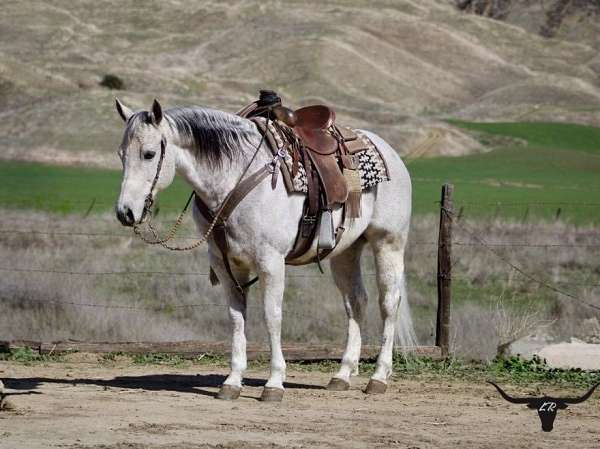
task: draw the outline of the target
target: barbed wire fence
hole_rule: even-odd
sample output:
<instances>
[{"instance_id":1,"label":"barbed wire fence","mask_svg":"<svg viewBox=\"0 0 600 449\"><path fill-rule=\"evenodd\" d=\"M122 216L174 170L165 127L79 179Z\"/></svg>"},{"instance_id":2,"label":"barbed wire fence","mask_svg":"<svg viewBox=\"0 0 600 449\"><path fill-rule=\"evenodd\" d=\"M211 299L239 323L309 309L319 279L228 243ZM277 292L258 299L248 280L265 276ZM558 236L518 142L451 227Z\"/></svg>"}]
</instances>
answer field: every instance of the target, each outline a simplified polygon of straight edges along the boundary
<instances>
[{"instance_id":1,"label":"barbed wire fence","mask_svg":"<svg viewBox=\"0 0 600 449\"><path fill-rule=\"evenodd\" d=\"M469 235L478 242L480 247L484 248L511 269L518 273L530 281L535 283L542 287L554 292L562 296L576 301L593 309L600 310L600 306L593 304L582 299L573 294L559 288L549 281L540 278L532 274L527 272L522 268L513 263L499 253L497 249L487 243L483 238L478 235L463 223L457 222L458 227ZM572 285L599 287L600 284L586 284L568 283ZM550 247L581 247L581 245L571 245L564 244L560 245L555 245ZM596 247L596 245L592 245L592 247ZM493 245L497 247L498 245Z\"/></svg>"},{"instance_id":2,"label":"barbed wire fence","mask_svg":"<svg viewBox=\"0 0 600 449\"><path fill-rule=\"evenodd\" d=\"M559 202L464 202L451 209L446 209L441 204L441 215L445 214L455 228L468 236L466 240L453 240L449 242L452 247L480 248L492 255L510 270L519 274L523 279L555 294L599 312L600 306L564 289L563 286L575 287L600 288L600 282L550 281L537 274L530 273L501 253L503 249L526 248L557 249L575 248L592 249L600 247L600 242L570 243L559 242L533 243L526 241L488 241L469 225L465 217L466 207L486 207L490 208L511 207L524 207L526 211L524 217L528 217L530 208L535 207L558 207L555 218L560 219L562 207L577 208L600 208L600 203L584 202L575 203ZM51 275L92 277L93 276L158 276L197 277L208 278L210 273L195 271L157 270L110 270L58 269L42 267L14 266L8 264L0 267L0 272L8 273L47 274ZM159 312L165 310L190 309L205 307L228 308L227 304L211 302L195 303L179 303L163 302L145 306L121 304L100 304L89 301L83 302L64 300L25 298L19 298L18 301L26 301L34 303L60 305L82 308L100 308L131 312L142 311ZM81 237L86 238L132 239L132 234L92 231L69 231L44 229L0 228L0 241L16 235L26 235L46 237L71 238ZM430 247L430 255L439 254L443 242L431 240L432 241L410 241L410 247ZM289 315L325 326L331 324L311 315L293 312ZM321 274L301 273L289 273L286 277L294 279L305 279L322 278ZM92 199L82 217L87 218L95 207L104 203ZM195 235L188 234L177 237L182 240L197 239ZM472 281L467 277L453 274L451 278ZM367 272L362 275L368 277L376 276L375 272ZM455 264L456 259L448 267L450 271ZM438 282L441 275L438 270ZM496 219L497 211L492 216ZM435 278L433 270L430 275ZM248 306L256 308L260 306Z\"/></svg>"},{"instance_id":3,"label":"barbed wire fence","mask_svg":"<svg viewBox=\"0 0 600 449\"><path fill-rule=\"evenodd\" d=\"M450 345L450 325L451 281L455 279L468 282L472 285L473 279L453 273L453 268L460 263L464 255L462 251L458 257L452 257L452 247L471 247L475 250L479 249L491 255L511 272L517 273L525 283L532 284L559 297L589 309L597 316L600 309L600 302L596 303L596 296L588 294L592 300L567 290L563 287L589 288L591 293L600 286L599 282L583 282L550 280L542 274L535 273L506 255L504 250L518 248L522 249L537 248L564 250L568 248L598 248L599 241L581 243L573 242L532 243L524 241L488 241L487 237L482 237L483 232L476 230L464 219L466 206L496 207L492 218L497 220L499 208L504 205L526 207L524 218L528 217L531 206L558 207L554 216L554 221L559 222L563 206L594 208L600 207L599 203L540 202L536 203L514 202L489 202L485 203L463 202L454 207L452 195L454 187L450 184L443 184L440 203L440 222L438 246L438 309L436 342L442 349L442 354L448 354ZM464 238L457 241L452 234L457 230ZM537 294L540 299L545 296ZM523 226L525 220L520 220ZM446 311L440 314L440 310Z\"/></svg>"}]
</instances>

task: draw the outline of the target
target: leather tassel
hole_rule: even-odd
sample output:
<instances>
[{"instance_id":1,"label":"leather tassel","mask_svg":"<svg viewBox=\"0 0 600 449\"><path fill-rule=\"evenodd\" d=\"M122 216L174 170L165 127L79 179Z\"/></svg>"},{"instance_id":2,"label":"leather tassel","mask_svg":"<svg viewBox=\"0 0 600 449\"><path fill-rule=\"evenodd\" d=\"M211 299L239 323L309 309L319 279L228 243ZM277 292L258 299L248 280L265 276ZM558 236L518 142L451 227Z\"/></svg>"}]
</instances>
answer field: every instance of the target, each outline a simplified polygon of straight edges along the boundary
<instances>
[{"instance_id":1,"label":"leather tassel","mask_svg":"<svg viewBox=\"0 0 600 449\"><path fill-rule=\"evenodd\" d=\"M346 202L348 218L359 218L361 215L361 201L362 191L350 191Z\"/></svg>"},{"instance_id":2,"label":"leather tassel","mask_svg":"<svg viewBox=\"0 0 600 449\"><path fill-rule=\"evenodd\" d=\"M346 201L347 213L348 218L359 218L361 215L361 196L362 192L360 174L358 170L354 170L344 169L343 172L348 188L349 193Z\"/></svg>"},{"instance_id":3,"label":"leather tassel","mask_svg":"<svg viewBox=\"0 0 600 449\"><path fill-rule=\"evenodd\" d=\"M215 286L220 284L218 277L214 271L212 267L210 267L209 274L209 279L212 286Z\"/></svg>"},{"instance_id":4,"label":"leather tassel","mask_svg":"<svg viewBox=\"0 0 600 449\"><path fill-rule=\"evenodd\" d=\"M347 169L354 170L358 169L358 165L354 157L350 155L341 155L341 159L343 168Z\"/></svg>"},{"instance_id":5,"label":"leather tassel","mask_svg":"<svg viewBox=\"0 0 600 449\"><path fill-rule=\"evenodd\" d=\"M299 162L300 156L299 151L298 149L293 147L292 150L292 177L294 178L297 176L299 168Z\"/></svg>"}]
</instances>

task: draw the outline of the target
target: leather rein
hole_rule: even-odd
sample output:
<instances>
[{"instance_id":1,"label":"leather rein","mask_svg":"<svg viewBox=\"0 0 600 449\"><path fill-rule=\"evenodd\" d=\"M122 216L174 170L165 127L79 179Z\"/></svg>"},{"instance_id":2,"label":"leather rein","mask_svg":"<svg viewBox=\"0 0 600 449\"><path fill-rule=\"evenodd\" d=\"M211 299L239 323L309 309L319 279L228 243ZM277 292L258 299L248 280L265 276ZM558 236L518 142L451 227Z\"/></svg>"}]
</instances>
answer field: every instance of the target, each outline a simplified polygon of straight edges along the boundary
<instances>
[{"instance_id":1,"label":"leather rein","mask_svg":"<svg viewBox=\"0 0 600 449\"><path fill-rule=\"evenodd\" d=\"M166 137L162 136L161 141L161 150L156 173L149 192L145 198L143 211L139 223L133 225L134 233L140 237L146 244L159 244L167 249L175 251L185 251L194 249L206 242L212 233L215 243L221 252L225 268L236 290L245 298L245 289L257 281L258 276L242 285L236 280L227 256L228 248L226 230L226 222L233 211L244 198L269 175L273 175L273 184L275 184L280 161L286 154L278 152L271 161L250 176L245 178L246 174L256 158L265 139L266 134L262 133L261 139L250 161L238 179L234 187L228 194L218 209L214 213L193 190L184 207L172 227L164 238L160 238L158 233L152 225L151 218L148 222L148 227L153 235L152 239L146 238L139 227L148 214L151 217L152 209L154 202L154 190L158 182L164 159L167 145ZM194 197L196 205L202 215L210 224L206 231L199 240L187 246L173 246L166 243L174 237ZM211 282L213 282L214 273L211 267Z\"/></svg>"}]
</instances>

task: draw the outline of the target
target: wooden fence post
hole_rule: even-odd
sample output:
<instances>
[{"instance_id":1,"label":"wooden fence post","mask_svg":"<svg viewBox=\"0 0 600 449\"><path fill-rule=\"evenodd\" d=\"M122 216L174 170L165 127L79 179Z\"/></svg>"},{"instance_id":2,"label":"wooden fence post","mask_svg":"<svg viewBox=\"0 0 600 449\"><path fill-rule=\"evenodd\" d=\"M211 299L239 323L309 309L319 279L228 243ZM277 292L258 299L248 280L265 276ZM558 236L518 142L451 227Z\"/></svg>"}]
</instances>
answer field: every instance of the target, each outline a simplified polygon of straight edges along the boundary
<instances>
[{"instance_id":1,"label":"wooden fence post","mask_svg":"<svg viewBox=\"0 0 600 449\"><path fill-rule=\"evenodd\" d=\"M451 289L451 253L452 235L453 203L452 199L453 189L453 184L444 184L442 187L441 200L439 233L438 244L438 258L437 277L438 301L436 335L436 345L441 348L442 357L447 357L449 353L450 323Z\"/></svg>"}]
</instances>

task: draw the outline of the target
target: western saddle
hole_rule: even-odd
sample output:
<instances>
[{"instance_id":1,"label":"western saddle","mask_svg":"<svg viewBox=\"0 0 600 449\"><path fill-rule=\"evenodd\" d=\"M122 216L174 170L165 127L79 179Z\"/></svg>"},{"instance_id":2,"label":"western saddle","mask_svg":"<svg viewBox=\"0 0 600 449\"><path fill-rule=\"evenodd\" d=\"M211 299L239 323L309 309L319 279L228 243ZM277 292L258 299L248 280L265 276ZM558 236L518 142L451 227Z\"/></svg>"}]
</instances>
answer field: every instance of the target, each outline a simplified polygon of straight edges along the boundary
<instances>
[{"instance_id":1,"label":"western saddle","mask_svg":"<svg viewBox=\"0 0 600 449\"><path fill-rule=\"evenodd\" d=\"M319 262L333 250L343 234L345 217L356 218L360 216L360 199L361 189L358 162L352 153L364 148L355 132L348 128L339 126L335 122L335 111L326 105L314 105L292 110L282 105L279 96L273 91L261 90L259 100L239 111L238 115L254 120L258 127L268 138L270 134L264 121L255 120L259 116L271 122L285 139L284 147L292 157L292 175L296 174L300 162L304 167L307 180L307 194L295 246L285 259L290 264L309 250L312 245L318 227L318 252L314 261ZM333 228L331 209L338 206L342 208L342 222L335 231ZM271 149L274 154L279 150L270 140Z\"/></svg>"}]
</instances>

